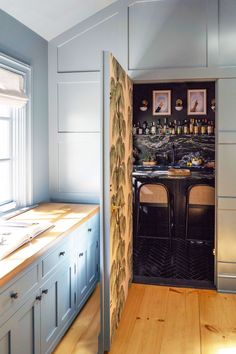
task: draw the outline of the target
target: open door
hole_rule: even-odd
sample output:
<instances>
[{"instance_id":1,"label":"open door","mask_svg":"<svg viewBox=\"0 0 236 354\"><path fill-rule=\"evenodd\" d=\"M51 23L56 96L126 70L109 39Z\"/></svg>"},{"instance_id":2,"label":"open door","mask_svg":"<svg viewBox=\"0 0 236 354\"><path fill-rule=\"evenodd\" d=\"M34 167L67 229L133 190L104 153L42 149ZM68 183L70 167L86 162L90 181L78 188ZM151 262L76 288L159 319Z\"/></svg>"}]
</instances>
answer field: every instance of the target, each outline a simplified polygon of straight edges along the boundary
<instances>
[{"instance_id":1,"label":"open door","mask_svg":"<svg viewBox=\"0 0 236 354\"><path fill-rule=\"evenodd\" d=\"M118 326L128 293L129 286L132 281L132 251L133 247L132 240L133 236L132 223L132 111L132 105L133 89L131 80L112 54L103 51L102 62L102 127L101 131L102 135L102 174L101 179L102 183L101 218L101 284L102 290L101 302L102 314L101 318L102 338L100 338L103 343L104 350L109 351L113 337Z\"/></svg>"}]
</instances>

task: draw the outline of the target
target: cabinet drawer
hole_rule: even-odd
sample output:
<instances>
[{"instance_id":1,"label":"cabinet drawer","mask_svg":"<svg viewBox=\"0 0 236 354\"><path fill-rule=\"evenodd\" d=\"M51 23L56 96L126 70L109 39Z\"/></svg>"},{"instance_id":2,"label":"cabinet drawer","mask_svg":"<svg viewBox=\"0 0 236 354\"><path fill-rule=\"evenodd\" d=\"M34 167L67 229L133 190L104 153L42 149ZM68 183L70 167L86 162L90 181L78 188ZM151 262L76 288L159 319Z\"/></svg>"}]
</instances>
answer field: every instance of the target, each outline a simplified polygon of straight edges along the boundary
<instances>
[{"instance_id":1,"label":"cabinet drawer","mask_svg":"<svg viewBox=\"0 0 236 354\"><path fill-rule=\"evenodd\" d=\"M11 307L16 306L36 287L38 283L38 267L36 266L33 268L16 281L9 287L3 292L0 295L0 313L2 314L6 311L10 309Z\"/></svg>"},{"instance_id":2,"label":"cabinet drawer","mask_svg":"<svg viewBox=\"0 0 236 354\"><path fill-rule=\"evenodd\" d=\"M224 276L219 276L218 279L217 290L220 291L225 292L236 293L236 277Z\"/></svg>"},{"instance_id":3,"label":"cabinet drawer","mask_svg":"<svg viewBox=\"0 0 236 354\"><path fill-rule=\"evenodd\" d=\"M44 277L46 276L53 270L58 266L65 260L68 258L71 251L71 241L70 239L65 242L64 242L52 252L48 255L42 260L42 276Z\"/></svg>"},{"instance_id":4,"label":"cabinet drawer","mask_svg":"<svg viewBox=\"0 0 236 354\"><path fill-rule=\"evenodd\" d=\"M228 263L218 262L218 272L219 276L232 276L236 277L236 263Z\"/></svg>"},{"instance_id":5,"label":"cabinet drawer","mask_svg":"<svg viewBox=\"0 0 236 354\"><path fill-rule=\"evenodd\" d=\"M95 237L99 232L99 213L98 213L92 217L79 227L77 231L76 232L76 241L77 247L81 246L84 242L89 242L90 239Z\"/></svg>"}]
</instances>

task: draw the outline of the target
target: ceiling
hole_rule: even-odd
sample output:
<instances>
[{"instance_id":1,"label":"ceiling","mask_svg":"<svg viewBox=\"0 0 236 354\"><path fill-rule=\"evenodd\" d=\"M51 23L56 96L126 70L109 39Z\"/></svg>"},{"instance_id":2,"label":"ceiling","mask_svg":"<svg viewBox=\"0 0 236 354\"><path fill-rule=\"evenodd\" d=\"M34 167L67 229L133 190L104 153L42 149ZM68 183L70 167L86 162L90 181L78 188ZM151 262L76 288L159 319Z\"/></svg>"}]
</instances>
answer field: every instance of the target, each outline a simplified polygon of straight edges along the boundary
<instances>
[{"instance_id":1,"label":"ceiling","mask_svg":"<svg viewBox=\"0 0 236 354\"><path fill-rule=\"evenodd\" d=\"M31 29L44 38L49 41L58 35L107 6L116 1L117 0L0 0L0 9L6 12Z\"/></svg>"}]
</instances>

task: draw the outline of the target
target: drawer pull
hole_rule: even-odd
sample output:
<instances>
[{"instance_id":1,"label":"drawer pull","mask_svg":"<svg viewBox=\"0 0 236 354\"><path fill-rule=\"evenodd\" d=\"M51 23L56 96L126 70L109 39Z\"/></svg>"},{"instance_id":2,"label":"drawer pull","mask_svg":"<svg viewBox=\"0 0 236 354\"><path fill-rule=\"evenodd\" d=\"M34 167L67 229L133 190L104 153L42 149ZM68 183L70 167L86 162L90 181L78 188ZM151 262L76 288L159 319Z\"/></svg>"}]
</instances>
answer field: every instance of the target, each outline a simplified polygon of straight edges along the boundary
<instances>
[{"instance_id":1,"label":"drawer pull","mask_svg":"<svg viewBox=\"0 0 236 354\"><path fill-rule=\"evenodd\" d=\"M82 257L84 254L85 253L79 253L79 257Z\"/></svg>"},{"instance_id":2,"label":"drawer pull","mask_svg":"<svg viewBox=\"0 0 236 354\"><path fill-rule=\"evenodd\" d=\"M36 296L36 300L41 301L42 300L42 296L40 295L38 296Z\"/></svg>"},{"instance_id":3,"label":"drawer pull","mask_svg":"<svg viewBox=\"0 0 236 354\"><path fill-rule=\"evenodd\" d=\"M18 297L18 293L16 292L14 292L9 296L13 299L17 299Z\"/></svg>"},{"instance_id":4,"label":"drawer pull","mask_svg":"<svg viewBox=\"0 0 236 354\"><path fill-rule=\"evenodd\" d=\"M66 252L65 251L61 251L59 254L59 256L64 256Z\"/></svg>"},{"instance_id":5,"label":"drawer pull","mask_svg":"<svg viewBox=\"0 0 236 354\"><path fill-rule=\"evenodd\" d=\"M92 228L90 228L89 227L88 232L91 232L92 230Z\"/></svg>"},{"instance_id":6,"label":"drawer pull","mask_svg":"<svg viewBox=\"0 0 236 354\"><path fill-rule=\"evenodd\" d=\"M43 291L42 289L42 294L48 294L48 289L44 289Z\"/></svg>"}]
</instances>

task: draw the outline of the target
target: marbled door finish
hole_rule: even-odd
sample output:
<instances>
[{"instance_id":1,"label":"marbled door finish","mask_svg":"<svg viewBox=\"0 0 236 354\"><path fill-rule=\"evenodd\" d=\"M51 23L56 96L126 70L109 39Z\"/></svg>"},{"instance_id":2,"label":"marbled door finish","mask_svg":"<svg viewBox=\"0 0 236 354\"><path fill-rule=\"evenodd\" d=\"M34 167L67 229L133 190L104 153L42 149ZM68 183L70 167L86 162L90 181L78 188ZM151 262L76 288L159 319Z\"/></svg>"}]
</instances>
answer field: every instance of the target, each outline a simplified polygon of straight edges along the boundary
<instances>
[{"instance_id":1,"label":"marbled door finish","mask_svg":"<svg viewBox=\"0 0 236 354\"><path fill-rule=\"evenodd\" d=\"M143 159L148 155L155 155L156 157L157 163L161 164L169 162L170 164L173 160L173 145L174 143L175 158L175 162L182 164L186 163L192 156L197 155L201 156L205 161L215 160L215 137L206 135L200 136L188 135L184 136L168 135L164 136L158 135L154 136L150 135L135 135L133 138L133 146L134 150L135 164L142 164Z\"/></svg>"}]
</instances>

